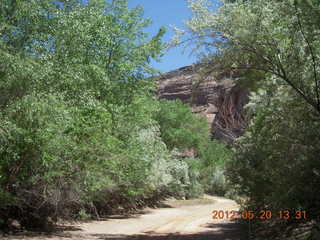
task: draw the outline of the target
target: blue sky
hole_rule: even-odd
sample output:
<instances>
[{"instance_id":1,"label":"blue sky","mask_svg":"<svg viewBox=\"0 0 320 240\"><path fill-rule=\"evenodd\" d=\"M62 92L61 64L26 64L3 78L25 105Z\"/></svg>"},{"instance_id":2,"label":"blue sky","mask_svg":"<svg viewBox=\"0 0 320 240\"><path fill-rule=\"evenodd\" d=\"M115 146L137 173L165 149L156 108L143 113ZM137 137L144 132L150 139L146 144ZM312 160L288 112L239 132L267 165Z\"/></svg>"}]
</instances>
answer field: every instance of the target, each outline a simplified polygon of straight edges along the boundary
<instances>
[{"instance_id":1,"label":"blue sky","mask_svg":"<svg viewBox=\"0 0 320 240\"><path fill-rule=\"evenodd\" d=\"M156 34L161 26L167 26L167 32L163 39L166 42L170 40L174 33L169 26L173 25L177 27L183 28L184 25L183 22L190 18L191 14L190 10L187 8L188 4L186 0L128 0L129 8L133 8L139 5L143 6L144 10L145 17L153 20L153 24L145 30L152 36ZM157 69L165 72L189 65L196 62L197 60L194 56L190 56L190 50L188 49L183 53L183 47L177 47L170 50L162 57L161 62L152 62L152 66Z\"/></svg>"}]
</instances>

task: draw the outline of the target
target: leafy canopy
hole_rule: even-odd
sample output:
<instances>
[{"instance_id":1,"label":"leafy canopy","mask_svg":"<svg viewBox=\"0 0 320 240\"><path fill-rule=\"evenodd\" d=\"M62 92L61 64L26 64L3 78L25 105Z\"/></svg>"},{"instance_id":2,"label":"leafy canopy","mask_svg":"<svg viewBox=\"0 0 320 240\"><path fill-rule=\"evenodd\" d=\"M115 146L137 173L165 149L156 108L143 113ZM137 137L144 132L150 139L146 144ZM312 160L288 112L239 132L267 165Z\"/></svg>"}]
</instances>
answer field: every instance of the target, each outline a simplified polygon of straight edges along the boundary
<instances>
[{"instance_id":1,"label":"leafy canopy","mask_svg":"<svg viewBox=\"0 0 320 240\"><path fill-rule=\"evenodd\" d=\"M311 105L316 112L320 113L320 95L319 62L320 49L319 26L320 21L319 14L320 3L314 0L306 1L277 1L273 0L265 1L260 0L244 1L226 1L217 11L213 9L210 1L202 0L189 1L193 16L186 24L187 28L185 35L190 42L196 44L195 51L199 50L203 61L208 63L208 69L225 70L241 74L244 78L248 74L247 80L252 82L263 81L267 78L290 86L307 104Z\"/></svg>"}]
</instances>

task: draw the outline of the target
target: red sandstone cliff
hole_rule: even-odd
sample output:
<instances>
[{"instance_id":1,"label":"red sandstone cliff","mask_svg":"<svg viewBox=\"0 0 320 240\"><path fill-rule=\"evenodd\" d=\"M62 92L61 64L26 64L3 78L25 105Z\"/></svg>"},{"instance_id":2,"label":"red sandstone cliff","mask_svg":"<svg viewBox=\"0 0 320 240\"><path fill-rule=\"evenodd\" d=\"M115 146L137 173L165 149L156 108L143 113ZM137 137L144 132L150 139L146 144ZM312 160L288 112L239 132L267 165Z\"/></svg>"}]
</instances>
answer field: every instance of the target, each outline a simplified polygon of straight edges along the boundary
<instances>
[{"instance_id":1,"label":"red sandstone cliff","mask_svg":"<svg viewBox=\"0 0 320 240\"><path fill-rule=\"evenodd\" d=\"M198 73L198 69L197 65L192 65L175 70L161 75L158 79L158 94L159 98L169 99L167 100L179 99L191 105L193 112L206 117L211 127L212 134L213 138L221 140L228 143L232 143L235 139L243 134L246 122L245 117L244 105L248 102L248 91L233 83L230 76L222 75L215 78L211 76L203 76L203 74Z\"/></svg>"}]
</instances>

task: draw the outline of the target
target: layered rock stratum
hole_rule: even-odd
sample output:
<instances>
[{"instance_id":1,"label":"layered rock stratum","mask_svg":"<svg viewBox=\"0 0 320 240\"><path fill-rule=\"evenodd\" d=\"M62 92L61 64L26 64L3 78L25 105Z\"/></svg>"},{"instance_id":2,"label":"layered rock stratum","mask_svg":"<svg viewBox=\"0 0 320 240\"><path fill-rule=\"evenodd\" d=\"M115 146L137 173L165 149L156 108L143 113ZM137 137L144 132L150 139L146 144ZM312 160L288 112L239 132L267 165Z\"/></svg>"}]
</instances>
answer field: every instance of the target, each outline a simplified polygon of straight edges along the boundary
<instances>
[{"instance_id":1,"label":"layered rock stratum","mask_svg":"<svg viewBox=\"0 0 320 240\"><path fill-rule=\"evenodd\" d=\"M179 99L185 103L190 104L193 112L206 118L210 126L213 138L229 143L233 143L233 141L244 133L246 122L246 116L244 108L248 101L248 91L233 82L234 77L229 74L221 74L218 76L214 76L211 74L204 74L200 72L199 65L191 65L160 75L157 81L158 85L158 94L159 98L170 100Z\"/></svg>"}]
</instances>

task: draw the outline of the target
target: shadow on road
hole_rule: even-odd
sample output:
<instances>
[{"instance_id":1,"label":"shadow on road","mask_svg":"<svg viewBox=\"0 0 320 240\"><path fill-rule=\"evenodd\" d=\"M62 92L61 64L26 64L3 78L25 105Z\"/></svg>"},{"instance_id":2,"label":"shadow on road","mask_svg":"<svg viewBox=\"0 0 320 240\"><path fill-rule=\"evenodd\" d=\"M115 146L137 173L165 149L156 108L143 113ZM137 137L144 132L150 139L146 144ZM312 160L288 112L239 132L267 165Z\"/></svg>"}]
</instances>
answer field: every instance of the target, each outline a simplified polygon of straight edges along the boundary
<instances>
[{"instance_id":1,"label":"shadow on road","mask_svg":"<svg viewBox=\"0 0 320 240\"><path fill-rule=\"evenodd\" d=\"M152 232L148 232L144 234L134 235L123 235L101 234L97 234L91 235L100 240L247 240L247 236L239 229L239 225L231 223L222 223L218 224L212 224L205 226L212 228L214 230L195 234L184 234L176 233L164 234L160 234Z\"/></svg>"},{"instance_id":2,"label":"shadow on road","mask_svg":"<svg viewBox=\"0 0 320 240\"><path fill-rule=\"evenodd\" d=\"M78 232L80 228L72 227L65 227L58 230L54 232L48 233L39 233L35 232L23 233L13 235L9 238L4 238L4 240L15 239L13 240L22 239L28 239L32 238L37 239L84 239L107 240L246 240L249 238L247 236L237 223L233 222L225 223L209 224L204 227L213 229L208 231L194 234L183 234L179 233L161 234L153 232L145 232L144 234L132 235L98 234L83 234ZM78 233L71 233L77 231Z\"/></svg>"}]
</instances>

